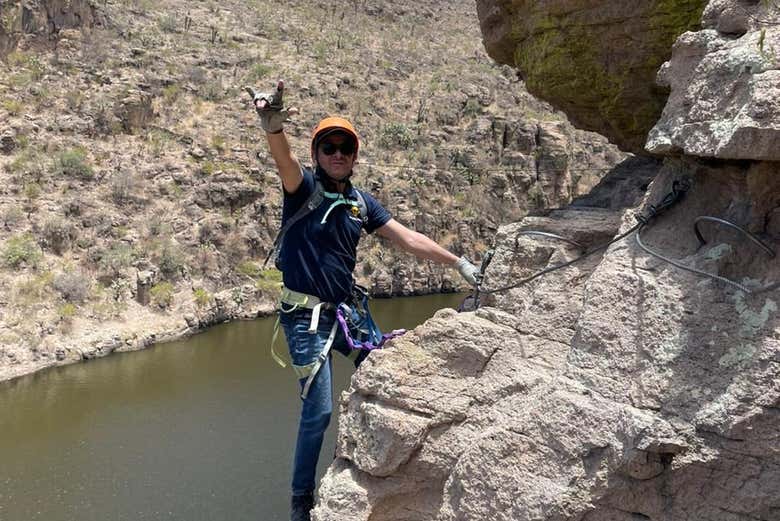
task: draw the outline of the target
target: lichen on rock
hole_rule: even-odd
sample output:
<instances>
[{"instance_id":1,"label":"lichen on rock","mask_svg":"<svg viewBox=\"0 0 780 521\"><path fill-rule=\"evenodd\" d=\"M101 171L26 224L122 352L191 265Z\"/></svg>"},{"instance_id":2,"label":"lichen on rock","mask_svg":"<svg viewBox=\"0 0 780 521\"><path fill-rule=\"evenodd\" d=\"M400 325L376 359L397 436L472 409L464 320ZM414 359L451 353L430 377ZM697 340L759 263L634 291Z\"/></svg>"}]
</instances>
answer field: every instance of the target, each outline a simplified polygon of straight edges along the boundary
<instances>
[{"instance_id":1,"label":"lichen on rock","mask_svg":"<svg viewBox=\"0 0 780 521\"><path fill-rule=\"evenodd\" d=\"M565 112L575 125L603 134L627 151L642 152L646 134L661 114L666 98L666 91L655 87L652 80L659 66L669 57L672 44L677 36L698 26L705 2L701 0L669 1L644 1L637 3L559 1L553 2L508 2L478 1L477 5L487 50L496 60L518 67L531 93L548 101Z\"/></svg>"}]
</instances>

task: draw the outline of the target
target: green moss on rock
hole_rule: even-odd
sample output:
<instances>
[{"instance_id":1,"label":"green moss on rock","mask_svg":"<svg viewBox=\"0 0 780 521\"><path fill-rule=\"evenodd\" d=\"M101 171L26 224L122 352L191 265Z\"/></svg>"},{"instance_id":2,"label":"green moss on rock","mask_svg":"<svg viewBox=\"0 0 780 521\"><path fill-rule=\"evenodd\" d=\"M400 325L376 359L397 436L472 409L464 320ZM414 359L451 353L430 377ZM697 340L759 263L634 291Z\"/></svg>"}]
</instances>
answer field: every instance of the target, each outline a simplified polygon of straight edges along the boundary
<instances>
[{"instance_id":1,"label":"green moss on rock","mask_svg":"<svg viewBox=\"0 0 780 521\"><path fill-rule=\"evenodd\" d=\"M514 64L523 74L530 92L545 99L568 114L578 126L604 134L625 149L641 153L648 132L659 118L668 94L655 86L655 75L659 67L669 58L674 41L682 33L698 26L705 0L662 1L640 3L635 9L613 6L609 12L613 19L598 23L599 11L563 10L562 15L549 12L534 12L530 2L525 4L531 12L518 13L512 33L516 40ZM619 15L624 15L625 21L621 24Z\"/></svg>"}]
</instances>

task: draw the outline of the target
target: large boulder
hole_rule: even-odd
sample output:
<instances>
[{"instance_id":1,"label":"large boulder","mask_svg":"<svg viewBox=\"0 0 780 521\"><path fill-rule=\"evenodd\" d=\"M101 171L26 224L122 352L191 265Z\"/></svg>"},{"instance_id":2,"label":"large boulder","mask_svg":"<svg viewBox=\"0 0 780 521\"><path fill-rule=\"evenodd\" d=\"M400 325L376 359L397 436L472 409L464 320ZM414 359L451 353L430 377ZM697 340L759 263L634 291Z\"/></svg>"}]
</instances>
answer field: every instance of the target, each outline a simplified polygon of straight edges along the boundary
<instances>
[{"instance_id":1,"label":"large boulder","mask_svg":"<svg viewBox=\"0 0 780 521\"><path fill-rule=\"evenodd\" d=\"M616 2L604 0L556 0L541 2L517 0L477 0L477 7L485 45L490 55L498 61L516 67L522 75L530 92L564 111L575 125L601 133L625 150L642 153L647 133L657 121L666 101L668 90L654 85L657 69L670 57L672 44L679 35L698 26L706 0L639 0L635 2Z\"/></svg>"},{"instance_id":2,"label":"large boulder","mask_svg":"<svg viewBox=\"0 0 780 521\"><path fill-rule=\"evenodd\" d=\"M780 7L768 2L746 2L735 0L714 0L708 5L703 18L703 31L685 33L674 45L671 60L664 65L658 75L658 83L672 91L662 116L650 133L646 146L648 151L658 154L680 154L727 159L780 160Z\"/></svg>"},{"instance_id":3,"label":"large boulder","mask_svg":"<svg viewBox=\"0 0 780 521\"><path fill-rule=\"evenodd\" d=\"M369 358L352 379L350 390L342 396L337 457L322 483L314 520L495 521L549 520L562 521L775 521L780 514L780 445L777 440L780 404L780 328L776 292L751 295L706 277L683 271L648 254L630 237L578 263L523 286L486 296L489 306L468 314L446 310ZM497 252L487 274L486 289L508 285L546 267L563 263L635 226L637 214L650 215L682 171L690 173L693 187L686 197L650 223L642 237L646 245L701 271L716 272L754 287L780 280L780 269L769 256L727 227L703 230L708 243L698 249L692 223L703 212L733 220L754 232L764 229L766 215L773 214L780 185L776 164L717 166L686 160L667 164L638 209L576 207L502 227L496 236ZM578 243L559 241L530 231L558 234ZM776 247L780 236L764 237Z\"/></svg>"}]
</instances>

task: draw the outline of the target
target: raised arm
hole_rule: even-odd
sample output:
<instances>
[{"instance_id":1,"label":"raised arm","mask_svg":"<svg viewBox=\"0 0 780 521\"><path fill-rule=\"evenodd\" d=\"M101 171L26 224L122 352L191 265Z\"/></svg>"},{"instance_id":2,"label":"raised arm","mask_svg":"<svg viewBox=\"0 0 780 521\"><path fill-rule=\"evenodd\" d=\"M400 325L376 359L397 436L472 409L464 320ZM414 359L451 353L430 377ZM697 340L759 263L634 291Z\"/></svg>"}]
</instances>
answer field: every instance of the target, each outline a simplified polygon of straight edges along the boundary
<instances>
[{"instance_id":1,"label":"raised arm","mask_svg":"<svg viewBox=\"0 0 780 521\"><path fill-rule=\"evenodd\" d=\"M246 87L247 92L252 96L254 106L260 118L262 127L265 131L271 154L276 164L279 175L286 192L293 193L298 189L303 179L300 164L291 149L284 131L284 124L289 115L297 113L296 109L286 109L283 104L284 82L280 80L274 93L257 93L250 87Z\"/></svg>"},{"instance_id":2,"label":"raised arm","mask_svg":"<svg viewBox=\"0 0 780 521\"><path fill-rule=\"evenodd\" d=\"M283 129L276 133L265 132L271 154L276 164L279 176L286 192L291 194L297 191L302 182L303 178L300 164L290 147Z\"/></svg>"}]
</instances>

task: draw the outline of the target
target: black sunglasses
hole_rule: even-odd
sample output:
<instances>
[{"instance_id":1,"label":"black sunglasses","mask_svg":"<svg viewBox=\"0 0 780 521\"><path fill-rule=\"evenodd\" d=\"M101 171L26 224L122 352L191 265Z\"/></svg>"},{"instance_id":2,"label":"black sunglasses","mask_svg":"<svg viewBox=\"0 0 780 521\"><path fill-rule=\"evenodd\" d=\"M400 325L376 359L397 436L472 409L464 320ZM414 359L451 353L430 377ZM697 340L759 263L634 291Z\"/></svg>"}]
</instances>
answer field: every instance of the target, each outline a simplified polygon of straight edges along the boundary
<instances>
[{"instance_id":1,"label":"black sunglasses","mask_svg":"<svg viewBox=\"0 0 780 521\"><path fill-rule=\"evenodd\" d=\"M340 144L338 144L331 142L326 142L321 145L321 149L322 153L328 156L335 154L337 150L346 156L352 155L355 151L355 146L354 142L347 140Z\"/></svg>"}]
</instances>

